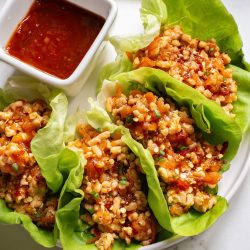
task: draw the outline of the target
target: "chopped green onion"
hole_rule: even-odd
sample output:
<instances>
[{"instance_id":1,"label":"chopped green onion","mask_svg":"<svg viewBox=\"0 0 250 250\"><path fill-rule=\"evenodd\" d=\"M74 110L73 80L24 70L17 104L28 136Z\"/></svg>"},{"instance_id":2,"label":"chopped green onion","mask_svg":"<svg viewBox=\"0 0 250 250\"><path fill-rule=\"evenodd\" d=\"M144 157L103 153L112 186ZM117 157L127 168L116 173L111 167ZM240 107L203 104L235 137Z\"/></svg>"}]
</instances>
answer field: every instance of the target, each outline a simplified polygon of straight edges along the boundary
<instances>
[{"instance_id":1,"label":"chopped green onion","mask_svg":"<svg viewBox=\"0 0 250 250\"><path fill-rule=\"evenodd\" d=\"M162 156L165 156L165 152L162 150L159 151Z\"/></svg>"},{"instance_id":2,"label":"chopped green onion","mask_svg":"<svg viewBox=\"0 0 250 250\"><path fill-rule=\"evenodd\" d=\"M205 189L205 193L206 192L213 195L217 195L218 191L218 185L217 185L213 188L211 188L207 186Z\"/></svg>"},{"instance_id":3,"label":"chopped green onion","mask_svg":"<svg viewBox=\"0 0 250 250\"><path fill-rule=\"evenodd\" d=\"M86 210L92 215L93 213L94 215L95 210L92 208L90 208Z\"/></svg>"},{"instance_id":4,"label":"chopped green onion","mask_svg":"<svg viewBox=\"0 0 250 250\"><path fill-rule=\"evenodd\" d=\"M123 165L119 165L118 170L119 175L122 175L123 174L125 170L125 166Z\"/></svg>"},{"instance_id":5,"label":"chopped green onion","mask_svg":"<svg viewBox=\"0 0 250 250\"><path fill-rule=\"evenodd\" d=\"M189 148L187 146L183 146L179 149L181 150L185 150Z\"/></svg>"},{"instance_id":6,"label":"chopped green onion","mask_svg":"<svg viewBox=\"0 0 250 250\"><path fill-rule=\"evenodd\" d=\"M17 163L13 163L12 165L13 171L14 169L17 173L19 169L19 167Z\"/></svg>"},{"instance_id":7,"label":"chopped green onion","mask_svg":"<svg viewBox=\"0 0 250 250\"><path fill-rule=\"evenodd\" d=\"M42 216L43 215L39 212L38 211L35 215L36 218L41 218Z\"/></svg>"},{"instance_id":8,"label":"chopped green onion","mask_svg":"<svg viewBox=\"0 0 250 250\"><path fill-rule=\"evenodd\" d=\"M120 179L120 184L124 186L127 184L127 180L125 176L122 176L121 181Z\"/></svg>"},{"instance_id":9,"label":"chopped green onion","mask_svg":"<svg viewBox=\"0 0 250 250\"><path fill-rule=\"evenodd\" d=\"M91 196L92 194L95 198L99 198L100 197L98 193L94 191L92 193L91 191Z\"/></svg>"},{"instance_id":10,"label":"chopped green onion","mask_svg":"<svg viewBox=\"0 0 250 250\"><path fill-rule=\"evenodd\" d=\"M98 132L102 132L102 128L97 128L96 131Z\"/></svg>"},{"instance_id":11,"label":"chopped green onion","mask_svg":"<svg viewBox=\"0 0 250 250\"><path fill-rule=\"evenodd\" d=\"M154 158L156 160L154 161L163 162L165 161L165 158L162 156Z\"/></svg>"},{"instance_id":12,"label":"chopped green onion","mask_svg":"<svg viewBox=\"0 0 250 250\"><path fill-rule=\"evenodd\" d=\"M126 123L132 123L133 121L133 115L127 115L126 118Z\"/></svg>"},{"instance_id":13,"label":"chopped green onion","mask_svg":"<svg viewBox=\"0 0 250 250\"><path fill-rule=\"evenodd\" d=\"M154 109L155 116L158 118L162 117L161 116L160 112L156 109Z\"/></svg>"},{"instance_id":14,"label":"chopped green onion","mask_svg":"<svg viewBox=\"0 0 250 250\"><path fill-rule=\"evenodd\" d=\"M209 71L205 71L204 74L205 76L209 76L210 74L210 72Z\"/></svg>"}]
</instances>

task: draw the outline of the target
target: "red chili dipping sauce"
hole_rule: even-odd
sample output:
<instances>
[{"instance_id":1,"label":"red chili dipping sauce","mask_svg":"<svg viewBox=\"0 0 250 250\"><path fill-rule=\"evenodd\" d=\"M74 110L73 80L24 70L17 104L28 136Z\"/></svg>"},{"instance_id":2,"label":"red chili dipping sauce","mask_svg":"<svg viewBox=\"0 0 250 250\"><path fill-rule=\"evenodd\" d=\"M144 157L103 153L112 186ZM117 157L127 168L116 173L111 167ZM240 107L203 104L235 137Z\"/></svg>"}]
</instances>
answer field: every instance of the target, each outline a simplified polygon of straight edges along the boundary
<instances>
[{"instance_id":1,"label":"red chili dipping sauce","mask_svg":"<svg viewBox=\"0 0 250 250\"><path fill-rule=\"evenodd\" d=\"M63 0L35 0L28 13L18 26L7 45L6 48L9 54L43 71L62 79L66 79L71 75L87 52L100 31L105 21L103 18L82 8Z\"/></svg>"}]
</instances>

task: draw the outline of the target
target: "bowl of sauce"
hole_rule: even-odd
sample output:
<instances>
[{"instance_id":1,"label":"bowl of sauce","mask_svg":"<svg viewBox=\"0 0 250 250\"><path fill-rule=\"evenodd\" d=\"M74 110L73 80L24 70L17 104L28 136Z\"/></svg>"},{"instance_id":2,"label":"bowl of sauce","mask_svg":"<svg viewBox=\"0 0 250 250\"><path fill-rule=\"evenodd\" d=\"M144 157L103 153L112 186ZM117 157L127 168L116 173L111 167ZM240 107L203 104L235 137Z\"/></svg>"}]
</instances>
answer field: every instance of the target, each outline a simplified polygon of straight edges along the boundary
<instances>
[{"instance_id":1,"label":"bowl of sauce","mask_svg":"<svg viewBox=\"0 0 250 250\"><path fill-rule=\"evenodd\" d=\"M87 69L99 47L102 43L116 15L117 9L116 4L111 0L21 0L11 0L7 1L0 14L0 59L12 65L22 71L54 86L65 90L70 95L76 94L80 89L78 78L83 74L90 74Z\"/></svg>"}]
</instances>

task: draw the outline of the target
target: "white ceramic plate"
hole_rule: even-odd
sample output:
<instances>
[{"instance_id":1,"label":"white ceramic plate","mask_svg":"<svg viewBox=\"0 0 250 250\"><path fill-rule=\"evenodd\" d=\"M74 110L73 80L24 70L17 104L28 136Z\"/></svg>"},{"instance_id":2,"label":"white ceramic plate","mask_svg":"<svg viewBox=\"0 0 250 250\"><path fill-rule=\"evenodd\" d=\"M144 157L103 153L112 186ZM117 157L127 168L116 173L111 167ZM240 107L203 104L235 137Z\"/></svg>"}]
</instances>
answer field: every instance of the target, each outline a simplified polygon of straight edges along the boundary
<instances>
[{"instance_id":1,"label":"white ceramic plate","mask_svg":"<svg viewBox=\"0 0 250 250\"><path fill-rule=\"evenodd\" d=\"M225 197L229 201L240 186L250 167L250 134L246 134L243 140L237 155L232 162L230 170L224 174L219 187L219 194ZM139 14L140 0L117 0L118 6L118 16L112 29L111 34L121 35L136 34L142 32L142 28ZM84 108L88 108L89 106L87 102L88 97L94 97L97 78L100 70L103 65L114 60L115 56L115 51L108 43L103 51L102 51L96 64L95 69L78 95L70 100L69 113L74 112L78 106ZM231 0L222 0L230 9L235 18L238 23L240 32L244 43L244 52L250 54L250 36L247 36L248 32L248 26L242 15L244 12L244 6L249 6L248 0L242 0L236 9ZM151 246L142 247L141 250L157 250L164 249L177 243L186 238L176 238L164 241L150 245ZM1 62L0 63L0 87L4 86L7 78L15 72L13 68ZM18 226L10 226L13 228L13 232L10 237L15 237L16 233L21 232ZM5 250L10 249L6 246L5 248L1 238L1 249ZM32 246L32 249L34 250L43 248ZM7 0L0 0L0 6ZM3 229L7 226L0 226L0 233ZM22 249L31 249L28 245ZM245 58L250 62L250 56ZM27 243L23 242L21 243L25 245Z\"/></svg>"}]
</instances>

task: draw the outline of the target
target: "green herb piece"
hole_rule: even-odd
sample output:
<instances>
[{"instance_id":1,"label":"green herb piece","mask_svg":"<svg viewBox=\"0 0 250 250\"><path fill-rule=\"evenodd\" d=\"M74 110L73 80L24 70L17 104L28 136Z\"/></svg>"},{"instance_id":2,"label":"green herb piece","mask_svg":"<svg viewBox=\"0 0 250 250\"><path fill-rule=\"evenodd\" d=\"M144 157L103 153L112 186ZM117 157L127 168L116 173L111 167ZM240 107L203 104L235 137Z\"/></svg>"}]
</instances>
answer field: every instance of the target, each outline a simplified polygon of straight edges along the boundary
<instances>
[{"instance_id":1,"label":"green herb piece","mask_svg":"<svg viewBox=\"0 0 250 250\"><path fill-rule=\"evenodd\" d=\"M165 160L166 159L162 156L158 156L160 157L155 157L154 160L158 162L164 162Z\"/></svg>"},{"instance_id":2,"label":"green herb piece","mask_svg":"<svg viewBox=\"0 0 250 250\"><path fill-rule=\"evenodd\" d=\"M19 167L17 163L13 163L12 165L12 169L16 171L17 173L19 169Z\"/></svg>"},{"instance_id":3,"label":"green herb piece","mask_svg":"<svg viewBox=\"0 0 250 250\"><path fill-rule=\"evenodd\" d=\"M210 74L210 72L209 71L205 71L204 74L205 76L209 76Z\"/></svg>"},{"instance_id":4,"label":"green herb piece","mask_svg":"<svg viewBox=\"0 0 250 250\"><path fill-rule=\"evenodd\" d=\"M165 156L165 152L162 150L159 151L162 156Z\"/></svg>"},{"instance_id":5,"label":"green herb piece","mask_svg":"<svg viewBox=\"0 0 250 250\"><path fill-rule=\"evenodd\" d=\"M183 146L179 148L181 149L179 150L185 150L189 148L187 146Z\"/></svg>"},{"instance_id":6,"label":"green herb piece","mask_svg":"<svg viewBox=\"0 0 250 250\"><path fill-rule=\"evenodd\" d=\"M211 188L207 186L205 189L206 192L212 195L217 195L218 191L218 185L216 185L215 188Z\"/></svg>"},{"instance_id":7,"label":"green herb piece","mask_svg":"<svg viewBox=\"0 0 250 250\"><path fill-rule=\"evenodd\" d=\"M133 115L127 115L126 118L126 123L132 123L133 121Z\"/></svg>"},{"instance_id":8,"label":"green herb piece","mask_svg":"<svg viewBox=\"0 0 250 250\"><path fill-rule=\"evenodd\" d=\"M97 128L96 131L98 132L102 132L102 128Z\"/></svg>"},{"instance_id":9,"label":"green herb piece","mask_svg":"<svg viewBox=\"0 0 250 250\"><path fill-rule=\"evenodd\" d=\"M162 117L161 116L160 112L156 109L154 109L155 116L158 118Z\"/></svg>"},{"instance_id":10,"label":"green herb piece","mask_svg":"<svg viewBox=\"0 0 250 250\"><path fill-rule=\"evenodd\" d=\"M37 212L35 215L35 218L41 218L42 217L42 213L41 212Z\"/></svg>"},{"instance_id":11,"label":"green herb piece","mask_svg":"<svg viewBox=\"0 0 250 250\"><path fill-rule=\"evenodd\" d=\"M120 184L124 186L127 184L127 180L125 176L122 176L121 181L120 179Z\"/></svg>"},{"instance_id":12,"label":"green herb piece","mask_svg":"<svg viewBox=\"0 0 250 250\"><path fill-rule=\"evenodd\" d=\"M92 195L97 199L100 197L98 193L94 191L90 193L92 194L90 195Z\"/></svg>"},{"instance_id":13,"label":"green herb piece","mask_svg":"<svg viewBox=\"0 0 250 250\"><path fill-rule=\"evenodd\" d=\"M92 208L90 208L86 210L92 215L93 213L94 215L95 210Z\"/></svg>"},{"instance_id":14,"label":"green herb piece","mask_svg":"<svg viewBox=\"0 0 250 250\"><path fill-rule=\"evenodd\" d=\"M123 165L119 165L118 170L119 175L122 175L125 171L125 166Z\"/></svg>"}]
</instances>

